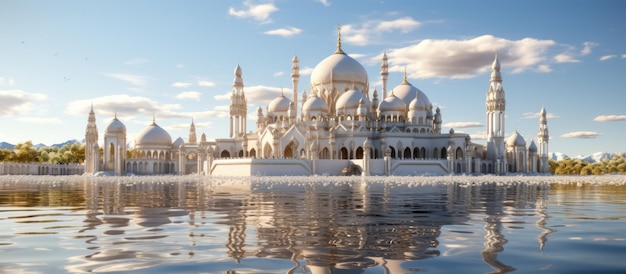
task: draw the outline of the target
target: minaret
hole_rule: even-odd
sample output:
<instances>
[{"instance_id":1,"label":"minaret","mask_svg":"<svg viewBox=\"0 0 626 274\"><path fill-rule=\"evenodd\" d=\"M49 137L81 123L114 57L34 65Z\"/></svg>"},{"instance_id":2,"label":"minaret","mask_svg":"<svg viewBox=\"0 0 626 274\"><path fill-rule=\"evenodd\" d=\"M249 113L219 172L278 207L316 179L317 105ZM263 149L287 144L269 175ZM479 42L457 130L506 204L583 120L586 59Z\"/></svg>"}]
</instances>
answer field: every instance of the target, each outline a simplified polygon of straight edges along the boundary
<instances>
[{"instance_id":1,"label":"minaret","mask_svg":"<svg viewBox=\"0 0 626 274\"><path fill-rule=\"evenodd\" d=\"M382 83L382 98L386 98L387 96L387 82L389 73L388 70L388 59L385 51L383 55L382 62L380 68L380 72Z\"/></svg>"},{"instance_id":2,"label":"minaret","mask_svg":"<svg viewBox=\"0 0 626 274\"><path fill-rule=\"evenodd\" d=\"M549 173L549 153L548 149L549 135L547 123L547 114L545 108L542 107L540 114L540 120L538 134L539 152L538 150L539 158L539 173Z\"/></svg>"},{"instance_id":3,"label":"minaret","mask_svg":"<svg viewBox=\"0 0 626 274\"><path fill-rule=\"evenodd\" d=\"M92 103L88 118L88 123L86 128L85 139L85 173L90 175L95 173L99 171L98 168L99 158L97 141L98 143L98 131L97 129L95 113L93 109L93 105Z\"/></svg>"},{"instance_id":4,"label":"minaret","mask_svg":"<svg viewBox=\"0 0 626 274\"><path fill-rule=\"evenodd\" d=\"M294 104L294 117L298 117L298 83L300 75L299 70L299 61L296 55L293 56L292 63L291 74L292 80L293 98L292 100ZM301 103L304 104L304 101Z\"/></svg>"},{"instance_id":5,"label":"minaret","mask_svg":"<svg viewBox=\"0 0 626 274\"><path fill-rule=\"evenodd\" d=\"M191 145L196 145L197 143L196 130L194 122L192 117L191 127L190 125L190 127L188 143Z\"/></svg>"},{"instance_id":6,"label":"minaret","mask_svg":"<svg viewBox=\"0 0 626 274\"><path fill-rule=\"evenodd\" d=\"M490 81L490 86L486 96L487 148L487 160L494 160L496 164L495 172L501 174L506 171L504 139L505 137L505 94L502 85L502 80L500 72L500 63L496 54L496 56L492 64L492 71Z\"/></svg>"},{"instance_id":7,"label":"minaret","mask_svg":"<svg viewBox=\"0 0 626 274\"><path fill-rule=\"evenodd\" d=\"M230 106L230 137L233 138L240 136L246 132L246 125L247 103L245 96L244 89L243 91L244 86L242 76L242 70L238 64L234 73L235 74L232 86L232 90Z\"/></svg>"}]
</instances>

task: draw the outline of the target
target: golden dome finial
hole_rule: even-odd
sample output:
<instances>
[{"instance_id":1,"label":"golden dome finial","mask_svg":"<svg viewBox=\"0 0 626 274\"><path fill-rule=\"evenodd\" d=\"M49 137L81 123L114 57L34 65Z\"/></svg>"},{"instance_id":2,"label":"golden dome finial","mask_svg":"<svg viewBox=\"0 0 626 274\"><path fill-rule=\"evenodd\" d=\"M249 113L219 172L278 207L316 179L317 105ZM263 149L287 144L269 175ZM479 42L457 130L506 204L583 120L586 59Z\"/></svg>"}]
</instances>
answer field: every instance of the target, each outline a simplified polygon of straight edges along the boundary
<instances>
[{"instance_id":1,"label":"golden dome finial","mask_svg":"<svg viewBox=\"0 0 626 274\"><path fill-rule=\"evenodd\" d=\"M345 54L341 48L341 25L337 25L337 31L338 35L337 44L337 51L336 49L335 54Z\"/></svg>"}]
</instances>

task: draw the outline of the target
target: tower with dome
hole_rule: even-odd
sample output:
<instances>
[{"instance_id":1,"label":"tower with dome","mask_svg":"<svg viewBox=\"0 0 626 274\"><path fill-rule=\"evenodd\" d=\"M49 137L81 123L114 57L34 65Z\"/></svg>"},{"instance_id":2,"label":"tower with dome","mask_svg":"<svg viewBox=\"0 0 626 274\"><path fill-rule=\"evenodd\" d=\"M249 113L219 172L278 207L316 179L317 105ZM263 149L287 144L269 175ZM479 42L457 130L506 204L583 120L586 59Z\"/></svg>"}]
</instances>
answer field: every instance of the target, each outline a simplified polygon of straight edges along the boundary
<instances>
[{"instance_id":1,"label":"tower with dome","mask_svg":"<svg viewBox=\"0 0 626 274\"><path fill-rule=\"evenodd\" d=\"M316 65L311 74L309 93L304 92L298 99L299 59L293 56L291 71L292 95L282 92L264 108L259 107L256 112L256 130L247 131L247 107L243 71L238 64L235 69L230 100L230 128L226 138L207 140L204 133L200 141L196 140L195 126L192 121L187 142L180 138L173 141L166 131L153 122L136 136L133 155L127 156L125 149L125 127L116 117L106 126L103 163L99 165L92 157L97 157L97 143L91 145L95 153L88 153L86 161L91 172L108 171L118 175L126 173L141 174L268 175L425 175L470 174L548 173L548 136L546 111L542 108L537 140L539 147L532 140L527 147L525 139L517 132L505 139L505 96L498 57L493 60L490 84L486 96L487 143L483 145L472 142L469 134L456 132L452 129L442 133L442 113L440 107L434 107L425 93L409 82L405 71L402 82L388 90L387 83L389 73L387 55L383 54L380 67L382 91L370 90L368 73L361 64L343 51L339 31L336 50ZM95 125L91 126L93 112L92 108L86 134L93 140Z\"/></svg>"}]
</instances>

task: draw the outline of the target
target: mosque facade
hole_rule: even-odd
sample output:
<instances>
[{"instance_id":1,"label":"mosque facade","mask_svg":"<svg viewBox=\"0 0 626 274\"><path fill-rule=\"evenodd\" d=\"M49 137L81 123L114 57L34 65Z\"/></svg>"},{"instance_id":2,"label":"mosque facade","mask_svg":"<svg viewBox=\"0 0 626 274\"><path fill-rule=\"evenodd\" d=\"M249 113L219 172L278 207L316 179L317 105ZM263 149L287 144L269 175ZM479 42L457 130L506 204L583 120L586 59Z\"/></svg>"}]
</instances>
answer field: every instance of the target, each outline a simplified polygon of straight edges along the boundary
<instances>
[{"instance_id":1,"label":"mosque facade","mask_svg":"<svg viewBox=\"0 0 626 274\"><path fill-rule=\"evenodd\" d=\"M439 107L434 108L426 94L409 82L405 74L402 82L388 91L387 84L389 64L385 53L382 58L380 68L382 87L380 94L377 90L370 91L368 74L362 65L343 51L339 33L335 52L317 64L310 77L310 93L303 92L298 97L299 61L296 55L292 60L291 74L293 94L288 98L284 93L272 100L266 108L257 108L256 130L247 131L248 104L244 87L243 72L239 65L235 68L230 101L230 124L228 137L208 141L204 133L197 141L195 125L192 121L187 142L180 137L173 141L170 135L154 121L135 136L135 147L127 151L125 126L116 116L106 125L101 158L98 143L98 134L93 107L90 112L86 132L86 149L85 174L95 174L102 172L115 175L135 174L140 175L171 174L244 175L422 175L538 173L549 173L548 160L549 135L545 108L541 108L537 142L527 143L518 131L507 138L505 134L505 112L506 102L498 58L493 59L490 83L486 96L486 145L474 143L468 133L442 132L442 114Z\"/></svg>"}]
</instances>

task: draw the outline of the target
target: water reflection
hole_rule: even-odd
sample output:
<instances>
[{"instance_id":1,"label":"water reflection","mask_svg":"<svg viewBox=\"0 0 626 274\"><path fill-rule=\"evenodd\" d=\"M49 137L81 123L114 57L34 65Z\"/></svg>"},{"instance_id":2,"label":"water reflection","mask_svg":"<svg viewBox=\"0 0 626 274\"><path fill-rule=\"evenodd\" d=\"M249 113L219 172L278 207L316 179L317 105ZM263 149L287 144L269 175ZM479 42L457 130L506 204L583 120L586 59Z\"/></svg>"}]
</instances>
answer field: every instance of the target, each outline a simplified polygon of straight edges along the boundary
<instances>
[{"instance_id":1,"label":"water reflection","mask_svg":"<svg viewBox=\"0 0 626 274\"><path fill-rule=\"evenodd\" d=\"M62 242L63 251L68 253L65 270L72 272L123 271L162 267L166 265L187 265L192 260L196 263L232 270L239 266L228 262L242 263L246 258L277 259L290 263L280 271L288 273L304 272L317 273L360 273L368 268L379 267L386 273L407 273L421 270L405 263L431 259L441 256L440 237L445 226L468 226L467 231L456 230L452 233L471 235L482 231L472 229L470 225L479 216L484 235L479 255L495 274L517 270L513 265L497 258L507 244L505 228L523 227L523 216L538 216L536 237L542 251L552 229L546 224L550 216L546 213L548 184L445 184L441 183L407 184L373 180L294 182L280 183L255 179L245 179L218 181L210 179L185 180L181 179L152 182L91 178L77 182L59 183L59 188L44 184L14 185L2 189L13 189L12 195L0 195L1 204L40 206L84 206L76 226L71 229L72 240Z\"/></svg>"}]
</instances>

